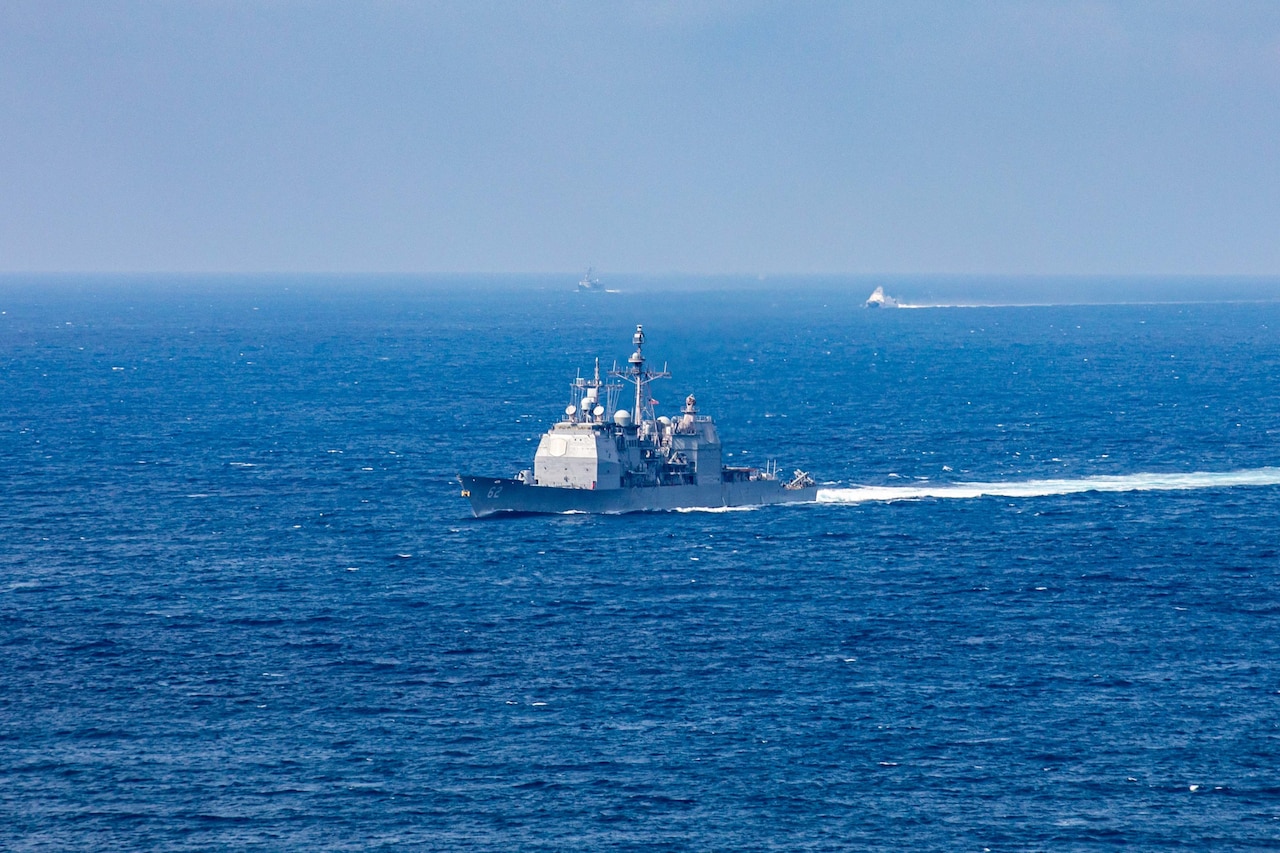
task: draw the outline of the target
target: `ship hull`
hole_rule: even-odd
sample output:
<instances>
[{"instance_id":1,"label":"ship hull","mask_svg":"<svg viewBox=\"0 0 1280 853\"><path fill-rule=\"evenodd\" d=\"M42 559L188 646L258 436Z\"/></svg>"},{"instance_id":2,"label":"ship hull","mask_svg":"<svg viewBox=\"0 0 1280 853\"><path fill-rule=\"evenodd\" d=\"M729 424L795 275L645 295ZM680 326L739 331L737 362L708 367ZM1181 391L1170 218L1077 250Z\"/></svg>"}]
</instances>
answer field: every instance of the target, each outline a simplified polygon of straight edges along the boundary
<instances>
[{"instance_id":1,"label":"ship hull","mask_svg":"<svg viewBox=\"0 0 1280 853\"><path fill-rule=\"evenodd\" d=\"M518 479L461 476L462 488L476 518L502 513L535 513L548 514L578 512L611 514L633 512L707 508L745 507L777 504L814 502L818 488L786 489L779 480L761 480L701 485L677 485L594 490L530 485Z\"/></svg>"}]
</instances>

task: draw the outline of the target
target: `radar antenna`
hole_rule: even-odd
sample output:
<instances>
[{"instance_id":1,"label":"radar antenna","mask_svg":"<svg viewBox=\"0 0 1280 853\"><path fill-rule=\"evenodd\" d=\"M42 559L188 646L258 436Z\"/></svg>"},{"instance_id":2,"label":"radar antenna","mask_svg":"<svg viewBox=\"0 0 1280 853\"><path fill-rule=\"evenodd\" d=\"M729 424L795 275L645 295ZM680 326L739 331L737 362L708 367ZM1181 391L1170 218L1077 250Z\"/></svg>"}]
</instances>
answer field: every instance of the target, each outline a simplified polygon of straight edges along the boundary
<instances>
[{"instance_id":1,"label":"radar antenna","mask_svg":"<svg viewBox=\"0 0 1280 853\"><path fill-rule=\"evenodd\" d=\"M592 379L581 377L581 370L570 386L569 401L571 408L577 404L576 413L567 413L569 423L576 423L579 418L584 423L600 423L606 418L611 416L616 406L617 393L621 390L621 384L602 381L599 361L596 357Z\"/></svg>"},{"instance_id":2,"label":"radar antenna","mask_svg":"<svg viewBox=\"0 0 1280 853\"><path fill-rule=\"evenodd\" d=\"M652 422L654 418L653 405L648 388L649 383L656 379L669 378L670 374L665 365L660 372L645 368L645 358L642 351L644 336L642 325L638 324L632 340L636 350L628 360L628 366L622 371L615 366L608 375L620 378L635 385L635 410L634 421L639 428L646 422Z\"/></svg>"}]
</instances>

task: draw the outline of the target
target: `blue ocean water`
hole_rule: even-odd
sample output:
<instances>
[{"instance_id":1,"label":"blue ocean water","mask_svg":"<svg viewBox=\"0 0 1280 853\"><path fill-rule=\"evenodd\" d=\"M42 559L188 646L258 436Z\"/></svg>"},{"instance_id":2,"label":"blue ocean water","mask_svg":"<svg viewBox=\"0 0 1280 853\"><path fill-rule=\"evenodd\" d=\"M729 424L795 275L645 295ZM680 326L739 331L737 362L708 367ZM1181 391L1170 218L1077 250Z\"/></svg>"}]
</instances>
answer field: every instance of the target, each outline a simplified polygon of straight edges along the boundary
<instances>
[{"instance_id":1,"label":"blue ocean water","mask_svg":"<svg viewBox=\"0 0 1280 853\"><path fill-rule=\"evenodd\" d=\"M156 279L5 280L0 303L0 847L8 850L411 849L932 850L1273 849L1280 845L1280 392L1280 303L1076 305L864 311L865 288L834 283L688 287L639 282L610 294L576 294L570 280ZM628 356L634 323L645 323L647 352L675 375L654 388L660 411L695 393L738 463L803 467L825 484L823 503L752 510L471 520L455 473L507 474L530 464L536 437L563 408L574 371Z\"/></svg>"}]
</instances>

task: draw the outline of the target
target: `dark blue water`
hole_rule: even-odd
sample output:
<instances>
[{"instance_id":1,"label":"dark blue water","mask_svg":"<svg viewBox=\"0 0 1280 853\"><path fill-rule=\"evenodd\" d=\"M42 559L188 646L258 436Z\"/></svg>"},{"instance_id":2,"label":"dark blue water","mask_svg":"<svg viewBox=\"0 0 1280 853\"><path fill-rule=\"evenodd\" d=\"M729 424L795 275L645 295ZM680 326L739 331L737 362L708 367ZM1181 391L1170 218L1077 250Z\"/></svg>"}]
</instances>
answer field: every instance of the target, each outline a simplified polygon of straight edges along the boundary
<instances>
[{"instance_id":1,"label":"dark blue water","mask_svg":"<svg viewBox=\"0 0 1280 853\"><path fill-rule=\"evenodd\" d=\"M1231 485L1280 465L1280 304L1154 305L863 311L865 293L828 286L577 295L570 285L509 281L6 281L0 301L0 849L414 849L931 850L1276 849L1280 838L1280 485ZM645 323L648 353L676 376L654 388L663 410L695 392L738 462L803 467L853 502L735 511L470 520L455 472L507 474L530 463L536 436L566 404L566 381L596 355L625 359L635 322ZM854 489L1094 478L1121 477L1122 491L883 500ZM1163 475L1237 473L1184 491L1148 491Z\"/></svg>"}]
</instances>

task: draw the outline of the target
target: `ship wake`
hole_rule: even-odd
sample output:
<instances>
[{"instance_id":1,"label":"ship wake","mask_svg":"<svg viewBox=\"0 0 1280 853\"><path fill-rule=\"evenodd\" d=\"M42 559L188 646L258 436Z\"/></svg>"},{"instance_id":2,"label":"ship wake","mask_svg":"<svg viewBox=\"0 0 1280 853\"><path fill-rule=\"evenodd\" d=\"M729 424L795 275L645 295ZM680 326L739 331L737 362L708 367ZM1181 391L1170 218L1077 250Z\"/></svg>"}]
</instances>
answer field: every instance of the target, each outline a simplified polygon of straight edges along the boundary
<instances>
[{"instance_id":1,"label":"ship wake","mask_svg":"<svg viewBox=\"0 0 1280 853\"><path fill-rule=\"evenodd\" d=\"M1020 498L1066 495L1093 492L1115 493L1153 491L1182 491L1280 485L1280 467L1265 467L1229 472L1146 473L1112 476L1098 476L1073 479L1047 479L1020 481L935 484L918 484L899 486L863 486L847 488L822 488L817 493L816 500L820 503L845 504L930 499L966 499L990 496Z\"/></svg>"},{"instance_id":2,"label":"ship wake","mask_svg":"<svg viewBox=\"0 0 1280 853\"><path fill-rule=\"evenodd\" d=\"M680 507L673 508L673 512L688 513L718 513L733 512L752 511L760 508L760 505L753 505L731 506Z\"/></svg>"}]
</instances>

